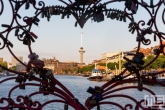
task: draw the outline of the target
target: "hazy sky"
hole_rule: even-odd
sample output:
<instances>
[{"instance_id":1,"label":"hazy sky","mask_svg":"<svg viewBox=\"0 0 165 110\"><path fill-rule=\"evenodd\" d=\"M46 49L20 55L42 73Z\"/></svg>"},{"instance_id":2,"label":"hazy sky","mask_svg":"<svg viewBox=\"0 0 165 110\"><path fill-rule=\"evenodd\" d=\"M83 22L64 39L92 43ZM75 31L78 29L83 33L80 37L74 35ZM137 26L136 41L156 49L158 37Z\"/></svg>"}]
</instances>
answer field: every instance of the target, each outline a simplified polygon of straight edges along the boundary
<instances>
[{"instance_id":1,"label":"hazy sky","mask_svg":"<svg viewBox=\"0 0 165 110\"><path fill-rule=\"evenodd\" d=\"M46 18L40 18L39 27L33 25L31 31L35 33L38 37L35 43L32 43L32 48L34 53L38 54L40 59L45 58L51 58L52 55L57 59L62 62L68 61L72 61L79 62L80 37L80 32L83 32L83 46L85 51L84 58L84 63L90 63L96 59L101 59L102 55L107 52L111 52L126 51L131 50L137 46L136 37L136 32L132 35L128 30L128 24L131 22L127 19L127 23L115 20L107 19L105 15L105 21L99 23L93 22L89 19L82 30L79 25L76 27L74 26L76 21L71 15L69 19L61 19L61 15L59 16L52 15L49 23ZM9 34L9 39L14 45L13 52L18 56L23 56L24 61L28 61L28 57L29 53L27 46L22 44L22 42L17 39L14 35L14 31ZM7 0L3 0L5 5L4 13L0 16L0 24L10 24L12 19L11 10L10 6ZM135 21L137 22L140 20L144 19L147 24L149 16L143 8L139 7L137 15L135 15ZM26 16L33 17L35 12L31 6L30 10L26 10L24 5L19 12L22 17ZM0 57L3 57L5 61L11 61L11 56L7 49L0 50ZM107 7L123 10L124 8L124 2L118 2L110 5ZM58 0L43 0L47 6L49 6L61 4ZM162 32L164 31L163 23L161 21L161 15L157 19L157 23L159 27ZM154 46L158 44L158 41L153 43L153 35L146 36L151 39L152 43L148 47ZM21 19L20 19L19 23L24 24ZM102 0L102 4L103 3L109 0ZM149 0L143 0L146 1L149 5ZM161 9L159 13L162 13L163 9ZM0 27L1 32L4 28ZM147 48L145 45L141 47ZM145 24L144 28L148 27ZM160 7L164 8L164 6Z\"/></svg>"}]
</instances>

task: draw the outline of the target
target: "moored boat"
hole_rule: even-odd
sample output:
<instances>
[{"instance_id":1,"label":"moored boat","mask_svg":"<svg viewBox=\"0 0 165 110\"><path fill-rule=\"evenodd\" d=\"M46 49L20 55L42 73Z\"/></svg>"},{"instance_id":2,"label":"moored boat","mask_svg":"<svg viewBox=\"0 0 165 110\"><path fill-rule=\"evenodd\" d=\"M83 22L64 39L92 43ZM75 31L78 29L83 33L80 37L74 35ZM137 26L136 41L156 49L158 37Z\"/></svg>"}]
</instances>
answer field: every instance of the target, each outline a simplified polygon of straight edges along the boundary
<instances>
[{"instance_id":1,"label":"moored boat","mask_svg":"<svg viewBox=\"0 0 165 110\"><path fill-rule=\"evenodd\" d=\"M156 77L157 81L164 83L165 83L165 73L157 75L157 79Z\"/></svg>"},{"instance_id":2,"label":"moored boat","mask_svg":"<svg viewBox=\"0 0 165 110\"><path fill-rule=\"evenodd\" d=\"M91 76L88 77L88 80L93 81L102 81L102 77L103 78L101 70L100 70L96 68L96 63L95 65L95 69L92 70Z\"/></svg>"}]
</instances>

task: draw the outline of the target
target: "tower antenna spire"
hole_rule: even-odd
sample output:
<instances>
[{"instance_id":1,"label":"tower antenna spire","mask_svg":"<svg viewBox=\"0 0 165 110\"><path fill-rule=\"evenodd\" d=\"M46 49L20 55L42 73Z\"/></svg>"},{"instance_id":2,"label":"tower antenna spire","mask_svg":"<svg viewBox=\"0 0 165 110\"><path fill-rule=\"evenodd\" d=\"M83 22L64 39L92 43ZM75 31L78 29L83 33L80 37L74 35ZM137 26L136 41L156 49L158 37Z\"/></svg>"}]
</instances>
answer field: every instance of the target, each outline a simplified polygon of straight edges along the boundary
<instances>
[{"instance_id":1,"label":"tower antenna spire","mask_svg":"<svg viewBox=\"0 0 165 110\"><path fill-rule=\"evenodd\" d=\"M81 48L82 46L82 36L83 32L79 33L81 34Z\"/></svg>"}]
</instances>

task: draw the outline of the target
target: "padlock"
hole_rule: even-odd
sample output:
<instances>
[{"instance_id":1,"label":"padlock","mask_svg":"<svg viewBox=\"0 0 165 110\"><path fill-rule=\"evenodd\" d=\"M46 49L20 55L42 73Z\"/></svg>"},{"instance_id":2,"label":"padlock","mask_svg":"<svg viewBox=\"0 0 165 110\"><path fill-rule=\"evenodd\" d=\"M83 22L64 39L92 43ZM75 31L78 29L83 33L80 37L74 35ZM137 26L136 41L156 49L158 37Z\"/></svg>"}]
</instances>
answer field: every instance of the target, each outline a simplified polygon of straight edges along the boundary
<instances>
[{"instance_id":1,"label":"padlock","mask_svg":"<svg viewBox=\"0 0 165 110\"><path fill-rule=\"evenodd\" d=\"M28 45L28 42L26 37L24 37L23 42L24 45Z\"/></svg>"},{"instance_id":2,"label":"padlock","mask_svg":"<svg viewBox=\"0 0 165 110\"><path fill-rule=\"evenodd\" d=\"M159 49L154 49L153 52L154 50L154 55L158 55L159 51Z\"/></svg>"},{"instance_id":3,"label":"padlock","mask_svg":"<svg viewBox=\"0 0 165 110\"><path fill-rule=\"evenodd\" d=\"M53 14L53 7L49 7L49 11L52 16Z\"/></svg>"},{"instance_id":4,"label":"padlock","mask_svg":"<svg viewBox=\"0 0 165 110\"><path fill-rule=\"evenodd\" d=\"M47 90L49 92L54 92L54 90L52 88L54 87L50 88L52 87L48 87Z\"/></svg>"},{"instance_id":5,"label":"padlock","mask_svg":"<svg viewBox=\"0 0 165 110\"><path fill-rule=\"evenodd\" d=\"M131 33L134 28L134 26L133 26L129 29L129 33L130 31Z\"/></svg>"},{"instance_id":6,"label":"padlock","mask_svg":"<svg viewBox=\"0 0 165 110\"><path fill-rule=\"evenodd\" d=\"M25 89L25 85L20 85L19 88L24 90Z\"/></svg>"},{"instance_id":7,"label":"padlock","mask_svg":"<svg viewBox=\"0 0 165 110\"><path fill-rule=\"evenodd\" d=\"M154 41L156 41L156 33L154 33Z\"/></svg>"},{"instance_id":8,"label":"padlock","mask_svg":"<svg viewBox=\"0 0 165 110\"><path fill-rule=\"evenodd\" d=\"M123 16L123 21L126 22L126 16Z\"/></svg>"},{"instance_id":9,"label":"padlock","mask_svg":"<svg viewBox=\"0 0 165 110\"><path fill-rule=\"evenodd\" d=\"M42 92L46 91L46 88L42 86L40 86L39 91Z\"/></svg>"},{"instance_id":10,"label":"padlock","mask_svg":"<svg viewBox=\"0 0 165 110\"><path fill-rule=\"evenodd\" d=\"M28 39L29 37L31 41L34 42L35 42L35 41L31 35L28 35Z\"/></svg>"},{"instance_id":11,"label":"padlock","mask_svg":"<svg viewBox=\"0 0 165 110\"><path fill-rule=\"evenodd\" d=\"M134 59L133 57L134 62L138 64L143 65L145 62L139 58L135 57Z\"/></svg>"},{"instance_id":12,"label":"padlock","mask_svg":"<svg viewBox=\"0 0 165 110\"><path fill-rule=\"evenodd\" d=\"M35 74L34 70L30 70L32 71L28 72L28 78L30 78Z\"/></svg>"},{"instance_id":13,"label":"padlock","mask_svg":"<svg viewBox=\"0 0 165 110\"><path fill-rule=\"evenodd\" d=\"M21 76L17 76L15 82L22 83L22 77Z\"/></svg>"},{"instance_id":14,"label":"padlock","mask_svg":"<svg viewBox=\"0 0 165 110\"><path fill-rule=\"evenodd\" d=\"M140 59L143 59L145 57L143 53L142 52L138 52L137 54Z\"/></svg>"},{"instance_id":15,"label":"padlock","mask_svg":"<svg viewBox=\"0 0 165 110\"><path fill-rule=\"evenodd\" d=\"M107 15L107 18L110 18L111 12L110 14L110 10Z\"/></svg>"},{"instance_id":16,"label":"padlock","mask_svg":"<svg viewBox=\"0 0 165 110\"><path fill-rule=\"evenodd\" d=\"M47 78L50 78L52 75L52 70L48 69L50 70L47 70L46 75Z\"/></svg>"},{"instance_id":17,"label":"padlock","mask_svg":"<svg viewBox=\"0 0 165 110\"><path fill-rule=\"evenodd\" d=\"M87 91L88 93L93 94L96 92L94 88L90 87L87 89Z\"/></svg>"},{"instance_id":18,"label":"padlock","mask_svg":"<svg viewBox=\"0 0 165 110\"><path fill-rule=\"evenodd\" d=\"M129 23L128 29L129 28L133 27L135 23L132 21Z\"/></svg>"},{"instance_id":19,"label":"padlock","mask_svg":"<svg viewBox=\"0 0 165 110\"><path fill-rule=\"evenodd\" d=\"M147 25L150 26L152 22L152 18L148 21Z\"/></svg>"},{"instance_id":20,"label":"padlock","mask_svg":"<svg viewBox=\"0 0 165 110\"><path fill-rule=\"evenodd\" d=\"M25 8L26 10L29 9L30 5L28 0L25 5Z\"/></svg>"},{"instance_id":21,"label":"padlock","mask_svg":"<svg viewBox=\"0 0 165 110\"><path fill-rule=\"evenodd\" d=\"M101 93L103 92L103 88L98 86L95 86L95 91Z\"/></svg>"},{"instance_id":22,"label":"padlock","mask_svg":"<svg viewBox=\"0 0 165 110\"><path fill-rule=\"evenodd\" d=\"M15 32L15 36L18 36L19 28L16 28Z\"/></svg>"},{"instance_id":23,"label":"padlock","mask_svg":"<svg viewBox=\"0 0 165 110\"><path fill-rule=\"evenodd\" d=\"M33 20L33 25L34 23L37 27L38 26L38 22L34 21Z\"/></svg>"},{"instance_id":24,"label":"padlock","mask_svg":"<svg viewBox=\"0 0 165 110\"><path fill-rule=\"evenodd\" d=\"M131 8L132 0L126 0L125 5L128 9L129 11Z\"/></svg>"},{"instance_id":25,"label":"padlock","mask_svg":"<svg viewBox=\"0 0 165 110\"><path fill-rule=\"evenodd\" d=\"M31 0L31 3L34 5L36 5L36 0Z\"/></svg>"},{"instance_id":26,"label":"padlock","mask_svg":"<svg viewBox=\"0 0 165 110\"><path fill-rule=\"evenodd\" d=\"M89 99L89 103L90 105L94 105L98 103L96 100L97 99Z\"/></svg>"},{"instance_id":27,"label":"padlock","mask_svg":"<svg viewBox=\"0 0 165 110\"><path fill-rule=\"evenodd\" d=\"M134 34L136 28L134 27L136 26L132 27L132 29L131 33Z\"/></svg>"},{"instance_id":28,"label":"padlock","mask_svg":"<svg viewBox=\"0 0 165 110\"><path fill-rule=\"evenodd\" d=\"M70 14L68 12L67 17L69 19Z\"/></svg>"},{"instance_id":29,"label":"padlock","mask_svg":"<svg viewBox=\"0 0 165 110\"><path fill-rule=\"evenodd\" d=\"M104 20L104 15L102 13L98 13L100 14L97 14L97 22L105 21Z\"/></svg>"},{"instance_id":30,"label":"padlock","mask_svg":"<svg viewBox=\"0 0 165 110\"><path fill-rule=\"evenodd\" d=\"M113 19L114 19L114 11L112 11L110 15L110 18Z\"/></svg>"},{"instance_id":31,"label":"padlock","mask_svg":"<svg viewBox=\"0 0 165 110\"><path fill-rule=\"evenodd\" d=\"M131 6L131 10L135 15L137 11L137 7L135 3L133 2L132 2Z\"/></svg>"},{"instance_id":32,"label":"padlock","mask_svg":"<svg viewBox=\"0 0 165 110\"><path fill-rule=\"evenodd\" d=\"M40 19L36 18L38 17L33 17L33 20L36 22L40 22Z\"/></svg>"},{"instance_id":33,"label":"padlock","mask_svg":"<svg viewBox=\"0 0 165 110\"><path fill-rule=\"evenodd\" d=\"M15 6L15 10L18 10L20 7L20 2L16 1Z\"/></svg>"},{"instance_id":34,"label":"padlock","mask_svg":"<svg viewBox=\"0 0 165 110\"><path fill-rule=\"evenodd\" d=\"M41 18L44 18L45 9L44 11L44 8L41 14Z\"/></svg>"},{"instance_id":35,"label":"padlock","mask_svg":"<svg viewBox=\"0 0 165 110\"><path fill-rule=\"evenodd\" d=\"M136 39L136 41L142 41L144 39L140 36L137 36Z\"/></svg>"},{"instance_id":36,"label":"padlock","mask_svg":"<svg viewBox=\"0 0 165 110\"><path fill-rule=\"evenodd\" d=\"M111 18L112 20L116 18L117 15L115 9L111 15Z\"/></svg>"},{"instance_id":37,"label":"padlock","mask_svg":"<svg viewBox=\"0 0 165 110\"><path fill-rule=\"evenodd\" d=\"M118 12L117 11L116 20L120 20L119 19L121 15L121 14L122 13Z\"/></svg>"},{"instance_id":38,"label":"padlock","mask_svg":"<svg viewBox=\"0 0 165 110\"><path fill-rule=\"evenodd\" d=\"M102 94L98 92L96 92L95 95L95 99L98 101L102 100ZM118 79L117 78L117 80L118 80Z\"/></svg>"},{"instance_id":39,"label":"padlock","mask_svg":"<svg viewBox=\"0 0 165 110\"><path fill-rule=\"evenodd\" d=\"M124 20L123 19L123 16L120 16L120 21Z\"/></svg>"},{"instance_id":40,"label":"padlock","mask_svg":"<svg viewBox=\"0 0 165 110\"><path fill-rule=\"evenodd\" d=\"M31 35L36 39L39 37L32 32L30 32L30 36Z\"/></svg>"}]
</instances>

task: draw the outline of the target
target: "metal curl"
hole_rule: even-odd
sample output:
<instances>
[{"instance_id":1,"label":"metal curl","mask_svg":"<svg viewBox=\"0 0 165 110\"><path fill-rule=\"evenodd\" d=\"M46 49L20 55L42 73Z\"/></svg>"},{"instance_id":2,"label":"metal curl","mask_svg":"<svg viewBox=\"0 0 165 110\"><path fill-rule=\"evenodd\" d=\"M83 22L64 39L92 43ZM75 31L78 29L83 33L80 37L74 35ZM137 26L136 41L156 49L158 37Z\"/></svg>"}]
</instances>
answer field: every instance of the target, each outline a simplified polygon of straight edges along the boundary
<instances>
[{"instance_id":1,"label":"metal curl","mask_svg":"<svg viewBox=\"0 0 165 110\"><path fill-rule=\"evenodd\" d=\"M3 0L0 0L1 4L0 16L3 12L4 7Z\"/></svg>"},{"instance_id":2,"label":"metal curl","mask_svg":"<svg viewBox=\"0 0 165 110\"><path fill-rule=\"evenodd\" d=\"M144 41L141 42L145 45L147 45L151 44L151 40L150 39L146 39L146 42Z\"/></svg>"},{"instance_id":3,"label":"metal curl","mask_svg":"<svg viewBox=\"0 0 165 110\"><path fill-rule=\"evenodd\" d=\"M144 0L135 0L131 1L125 0L108 0L104 3L101 3L101 0L97 0L93 1L88 4L88 1L84 2L78 0L74 2L70 0L68 4L65 0L59 0L64 6L54 5L51 7L45 6L45 2L39 0L38 4L38 8L35 0L29 0L19 1L19 6L17 7L13 5L18 5L18 0L9 0L12 12L12 18L11 23L7 24L3 24L4 29L0 34L3 44L1 48L2 50L6 46L10 53L21 63L27 68L26 72L19 72L10 70L0 65L4 69L18 74L18 77L7 78L4 80L0 81L0 84L4 83L4 82L22 77L22 78L18 85L11 88L8 94L8 98L0 98L0 103L3 103L3 101L7 101L8 105L4 107L0 107L2 109L10 109L17 108L32 109L34 108L41 109L48 104L58 102L66 104L72 107L77 110L87 110L78 100L76 100L74 96L63 84L53 77L52 72L48 70L43 68L44 63L37 58L30 58L28 65L26 65L17 58L11 49L12 45L12 41L8 40L9 33L15 29L18 40L23 41L25 37L30 37L26 35L33 34L34 38L38 37L32 33L31 32L31 28L34 24L38 26L39 19L37 17L41 14L44 18L45 16L49 22L50 16L55 15L62 15L62 19L67 15L68 19L70 15L75 16L76 22L82 29L87 21L90 17L95 21L99 22L104 21L104 17L110 17L112 19L121 19L120 21L126 22L126 18L130 20L132 24L130 31L134 34L135 30L137 32L138 40L138 44L136 52L133 56L133 58L144 57L140 50L141 44L147 45L151 44L151 39L145 39L145 35L150 34L154 34L159 39L160 45L156 57L147 64L145 66L141 66L140 62L135 62L134 59L129 59L125 58L128 62L128 68L125 64L126 69L118 75L113 78L108 82L101 87L103 91L99 93L102 95L102 99L97 102L96 105L89 105L89 99L85 102L86 107L90 110L97 105L99 107L100 105L107 104L114 105L122 109L133 108L133 105L128 103L123 106L116 102L103 101L112 97L122 97L130 99L136 104L135 107L137 109L143 109L142 104L143 100L138 101L132 97L128 95L123 95L119 94L111 95L117 91L132 89L137 89L140 91L144 90L147 91L153 95L156 95L153 91L147 88L142 86L142 82L155 83L165 87L165 84L162 83L155 80L147 79L144 78L139 75L139 71L148 66L156 60L161 53L165 54L164 47L165 47L162 43L165 33L159 31L156 20L158 15L157 14L160 8L160 6L164 4L164 1L160 0L153 4L149 5L144 2ZM37 91L30 93L29 97L39 94L52 94L62 99L60 100L51 100L46 102L42 105L38 100L31 103L33 105L27 105L28 97L18 95L16 101L19 102L23 102L23 105L15 103L11 98L11 93L17 88L21 86L28 86L35 86L39 87L43 86L48 90L44 91ZM138 10L139 6L146 10L149 14L151 23L146 23L149 24L148 28L142 28L139 26L145 26L146 24L145 20L135 21L134 16ZM19 10L24 4L26 5L25 9L29 9L29 5L32 5L35 10L34 16L29 17L24 15L23 21L27 25L22 25L19 21ZM118 10L110 9L106 8L106 4L107 5L115 2L125 2L125 7L122 12L122 10ZM28 56L32 56L35 54L32 50L31 45L31 40L35 41L32 39L28 39L26 43L28 47L30 55ZM129 83L132 82L137 82L138 86L131 86L121 87L116 89L116 87L121 84ZM126 79L129 75L136 74L135 79ZM0 12L1 16L4 8L3 0L0 0L2 6ZM165 10L163 10L162 15L162 20L165 25L164 14ZM153 75L155 76L163 73L165 71L161 71ZM17 32L17 28L23 31L21 34ZM27 83L26 80L36 81L31 83ZM35 77L35 74L39 74L40 78ZM125 76L127 70L131 73ZM94 93L90 98L95 98ZM137 9L131 9L132 5ZM106 12L111 12L111 14L107 15ZM130 68L129 69L129 64L134 67ZM16 26L12 26L16 21ZM153 26L156 30L152 31ZM53 10L56 12L49 13ZM5 34L6 33L5 37L1 34ZM151 12L150 9L155 12ZM148 77L149 75L145 75ZM54 85L58 85L57 87Z\"/></svg>"}]
</instances>

